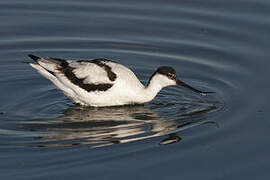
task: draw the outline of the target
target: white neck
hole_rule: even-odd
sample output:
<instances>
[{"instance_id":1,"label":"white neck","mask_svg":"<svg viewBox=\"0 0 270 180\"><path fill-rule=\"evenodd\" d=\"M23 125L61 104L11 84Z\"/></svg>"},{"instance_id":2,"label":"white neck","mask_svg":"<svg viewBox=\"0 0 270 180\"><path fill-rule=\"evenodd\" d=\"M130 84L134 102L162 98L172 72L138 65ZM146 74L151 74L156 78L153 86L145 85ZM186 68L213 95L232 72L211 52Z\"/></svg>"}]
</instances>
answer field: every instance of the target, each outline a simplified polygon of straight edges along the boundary
<instances>
[{"instance_id":1,"label":"white neck","mask_svg":"<svg viewBox=\"0 0 270 180\"><path fill-rule=\"evenodd\" d=\"M162 75L157 74L153 76L148 85L141 90L141 97L140 101L143 103L148 102L155 98L155 97L162 88L167 86L174 85L175 85L175 82L170 80L168 80L168 78Z\"/></svg>"},{"instance_id":2,"label":"white neck","mask_svg":"<svg viewBox=\"0 0 270 180\"><path fill-rule=\"evenodd\" d=\"M155 97L163 87L156 83L154 83L153 79L143 90L143 95L145 96L143 96L145 100L145 102L148 102L155 98Z\"/></svg>"}]
</instances>

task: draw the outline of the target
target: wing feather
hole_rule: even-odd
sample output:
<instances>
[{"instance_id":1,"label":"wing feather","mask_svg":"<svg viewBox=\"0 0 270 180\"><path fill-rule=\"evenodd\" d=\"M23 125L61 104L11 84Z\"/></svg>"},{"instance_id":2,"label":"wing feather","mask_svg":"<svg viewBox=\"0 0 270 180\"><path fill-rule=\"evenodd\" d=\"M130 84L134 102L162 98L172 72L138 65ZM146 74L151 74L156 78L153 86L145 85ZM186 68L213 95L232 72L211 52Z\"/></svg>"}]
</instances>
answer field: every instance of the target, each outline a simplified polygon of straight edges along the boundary
<instances>
[{"instance_id":1,"label":"wing feather","mask_svg":"<svg viewBox=\"0 0 270 180\"><path fill-rule=\"evenodd\" d=\"M84 79L84 83L89 84L93 84L108 83L112 83L110 79L108 78L107 73L103 68L95 64L88 62L74 62L69 65L73 68L73 72L78 78L83 79Z\"/></svg>"}]
</instances>

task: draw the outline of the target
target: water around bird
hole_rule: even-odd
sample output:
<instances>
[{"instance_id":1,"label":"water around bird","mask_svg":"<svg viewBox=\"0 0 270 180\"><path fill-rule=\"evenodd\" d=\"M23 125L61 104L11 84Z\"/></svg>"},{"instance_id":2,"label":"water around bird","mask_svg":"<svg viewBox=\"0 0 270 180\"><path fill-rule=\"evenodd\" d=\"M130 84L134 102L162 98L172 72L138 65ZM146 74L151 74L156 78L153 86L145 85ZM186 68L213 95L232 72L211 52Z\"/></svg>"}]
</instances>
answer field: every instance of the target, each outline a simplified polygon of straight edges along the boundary
<instances>
[{"instance_id":1,"label":"water around bird","mask_svg":"<svg viewBox=\"0 0 270 180\"><path fill-rule=\"evenodd\" d=\"M163 1L138 1L134 2L120 1L75 1L24 1L13 0L6 2L0 2L0 18L1 22L0 35L0 93L0 173L1 179L47 179L51 177L70 179L78 178L103 179L113 178L124 179L180 179L223 179L265 179L269 178L268 172L270 147L267 138L269 134L269 95L270 86L267 80L269 73L269 57L268 48L270 44L268 37L270 23L268 18L270 5L267 1L240 1L236 3L231 1L185 1L181 2ZM185 82L201 90L216 92L205 96L193 92L187 89L178 87L169 87L162 90L154 100L144 105L103 108L84 108L72 103L48 81L25 63L30 53L38 55L74 59L82 59L102 57L114 60L132 69L141 81L146 84L148 79L158 66L171 66L175 68L179 77Z\"/></svg>"}]
</instances>

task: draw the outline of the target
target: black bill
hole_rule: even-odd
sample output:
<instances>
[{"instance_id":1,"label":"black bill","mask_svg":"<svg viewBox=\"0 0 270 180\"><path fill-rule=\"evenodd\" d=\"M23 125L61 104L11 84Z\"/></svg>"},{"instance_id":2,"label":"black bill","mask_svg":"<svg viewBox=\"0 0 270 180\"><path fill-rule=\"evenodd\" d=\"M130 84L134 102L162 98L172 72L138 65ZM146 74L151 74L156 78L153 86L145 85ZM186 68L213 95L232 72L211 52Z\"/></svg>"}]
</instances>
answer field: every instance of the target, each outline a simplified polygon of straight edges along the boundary
<instances>
[{"instance_id":1,"label":"black bill","mask_svg":"<svg viewBox=\"0 0 270 180\"><path fill-rule=\"evenodd\" d=\"M177 79L176 83L178 83L176 84L187 88L197 93L203 94L214 93L212 92L207 92L201 91L192 87L189 85L178 79Z\"/></svg>"}]
</instances>

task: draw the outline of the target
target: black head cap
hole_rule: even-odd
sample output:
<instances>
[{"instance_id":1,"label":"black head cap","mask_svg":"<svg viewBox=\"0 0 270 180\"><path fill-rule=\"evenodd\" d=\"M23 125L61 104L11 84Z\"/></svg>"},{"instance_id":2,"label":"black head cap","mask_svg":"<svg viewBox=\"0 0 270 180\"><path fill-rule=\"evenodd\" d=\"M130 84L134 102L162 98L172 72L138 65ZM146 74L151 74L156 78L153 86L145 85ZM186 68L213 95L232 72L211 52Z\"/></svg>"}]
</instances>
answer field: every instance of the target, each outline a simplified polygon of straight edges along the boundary
<instances>
[{"instance_id":1,"label":"black head cap","mask_svg":"<svg viewBox=\"0 0 270 180\"><path fill-rule=\"evenodd\" d=\"M167 76L169 79L176 80L176 72L172 67L166 66L162 66L158 68L156 72L157 73Z\"/></svg>"},{"instance_id":2,"label":"black head cap","mask_svg":"<svg viewBox=\"0 0 270 180\"><path fill-rule=\"evenodd\" d=\"M158 68L155 72L150 78L148 82L148 83L147 87L150 83L150 82L152 79L156 74L160 74L163 75L172 80L177 81L176 71L171 67L167 66L162 66Z\"/></svg>"}]
</instances>

